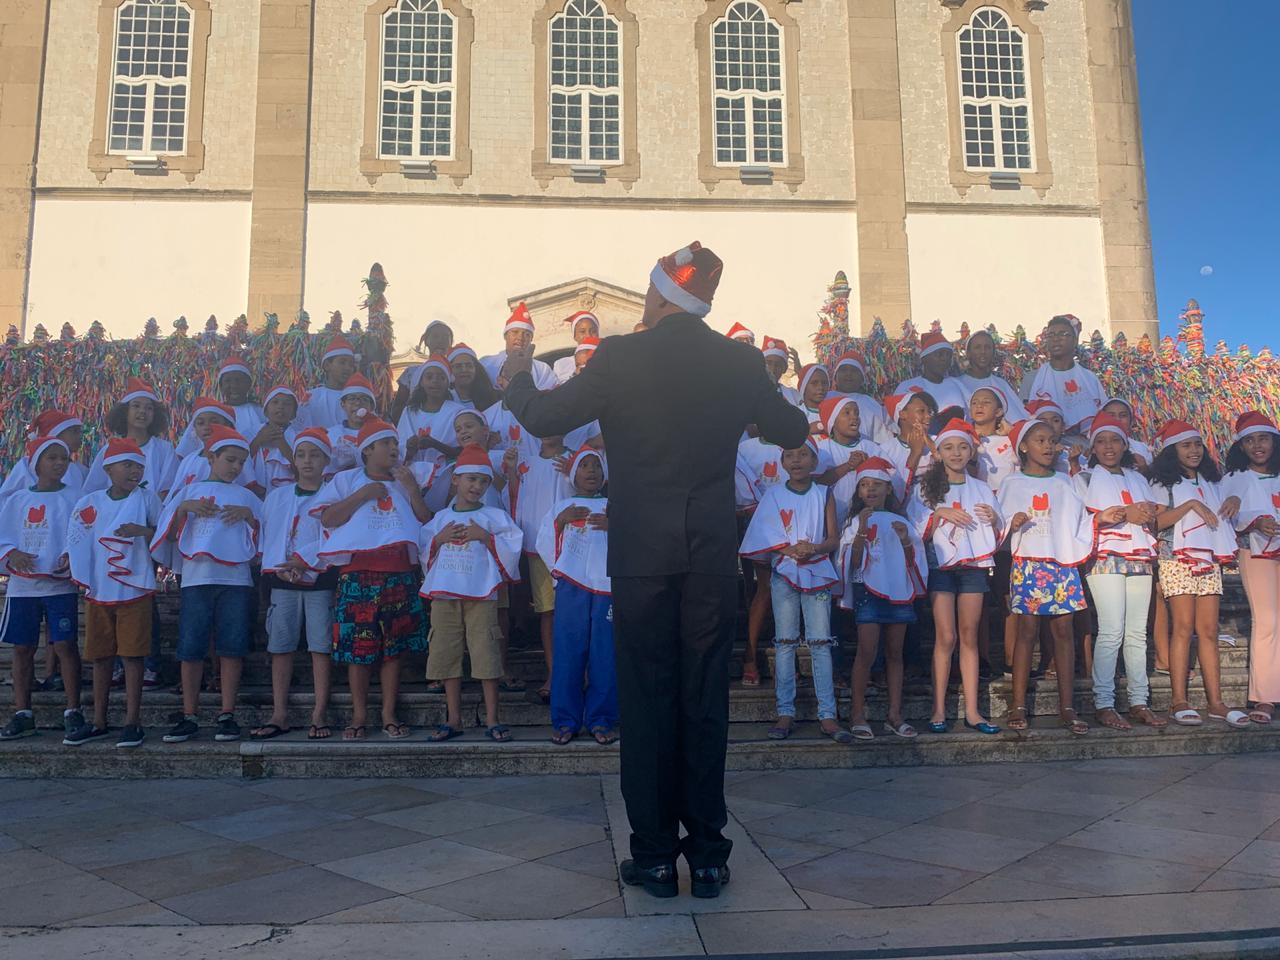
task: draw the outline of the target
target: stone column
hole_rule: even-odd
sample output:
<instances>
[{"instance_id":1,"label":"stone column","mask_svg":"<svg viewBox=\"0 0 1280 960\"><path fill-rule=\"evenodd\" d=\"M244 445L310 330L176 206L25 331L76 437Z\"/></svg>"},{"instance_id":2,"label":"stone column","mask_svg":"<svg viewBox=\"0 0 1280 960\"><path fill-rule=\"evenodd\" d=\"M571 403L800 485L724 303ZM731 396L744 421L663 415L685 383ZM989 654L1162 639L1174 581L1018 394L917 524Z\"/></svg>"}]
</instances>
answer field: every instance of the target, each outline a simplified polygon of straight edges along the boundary
<instances>
[{"instance_id":1,"label":"stone column","mask_svg":"<svg viewBox=\"0 0 1280 960\"><path fill-rule=\"evenodd\" d=\"M852 123L858 230L859 315L856 322L851 318L851 332L869 333L876 316L881 317L888 331L897 331L910 312L910 293L908 247L905 225L905 185L895 0L849 0L850 63L853 110Z\"/></svg>"},{"instance_id":2,"label":"stone column","mask_svg":"<svg viewBox=\"0 0 1280 960\"><path fill-rule=\"evenodd\" d=\"M285 326L302 306L304 274L312 37L312 0L261 0L250 248L250 263L247 315L252 327L260 327L266 312L278 313Z\"/></svg>"},{"instance_id":3,"label":"stone column","mask_svg":"<svg viewBox=\"0 0 1280 960\"><path fill-rule=\"evenodd\" d=\"M3 0L0 4L0 338L11 323L24 333L34 198L35 176L48 0Z\"/></svg>"},{"instance_id":4,"label":"stone column","mask_svg":"<svg viewBox=\"0 0 1280 960\"><path fill-rule=\"evenodd\" d=\"M1098 183L1111 333L1124 333L1131 344L1145 334L1157 341L1159 329L1144 169L1130 0L1085 0L1085 11L1098 169Z\"/></svg>"}]
</instances>

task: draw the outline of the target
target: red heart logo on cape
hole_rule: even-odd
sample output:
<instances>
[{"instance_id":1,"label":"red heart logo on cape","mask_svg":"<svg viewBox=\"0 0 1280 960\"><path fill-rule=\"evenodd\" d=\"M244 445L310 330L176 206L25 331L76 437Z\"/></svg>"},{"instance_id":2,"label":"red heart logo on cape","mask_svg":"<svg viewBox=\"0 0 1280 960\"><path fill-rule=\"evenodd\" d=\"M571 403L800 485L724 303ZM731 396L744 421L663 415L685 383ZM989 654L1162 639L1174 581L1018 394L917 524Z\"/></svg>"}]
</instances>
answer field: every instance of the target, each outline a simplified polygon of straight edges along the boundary
<instances>
[{"instance_id":1,"label":"red heart logo on cape","mask_svg":"<svg viewBox=\"0 0 1280 960\"><path fill-rule=\"evenodd\" d=\"M953 509L959 510L963 509L961 502L956 501L951 504Z\"/></svg>"},{"instance_id":2,"label":"red heart logo on cape","mask_svg":"<svg viewBox=\"0 0 1280 960\"><path fill-rule=\"evenodd\" d=\"M82 509L78 514L83 525L90 526L95 522L97 515L96 508L91 505Z\"/></svg>"},{"instance_id":3,"label":"red heart logo on cape","mask_svg":"<svg viewBox=\"0 0 1280 960\"><path fill-rule=\"evenodd\" d=\"M1122 490L1121 493L1122 503L1127 506L1134 503L1131 493L1127 490Z\"/></svg>"},{"instance_id":4,"label":"red heart logo on cape","mask_svg":"<svg viewBox=\"0 0 1280 960\"><path fill-rule=\"evenodd\" d=\"M776 461L769 461L763 465L763 476L769 478L776 478L778 471L778 469Z\"/></svg>"},{"instance_id":5,"label":"red heart logo on cape","mask_svg":"<svg viewBox=\"0 0 1280 960\"><path fill-rule=\"evenodd\" d=\"M376 502L377 509L383 512L391 512L393 509L393 501L391 496L387 494L387 496L379 498Z\"/></svg>"},{"instance_id":6,"label":"red heart logo on cape","mask_svg":"<svg viewBox=\"0 0 1280 960\"><path fill-rule=\"evenodd\" d=\"M873 543L877 540L878 525L872 524L867 527L866 538L868 543Z\"/></svg>"},{"instance_id":7,"label":"red heart logo on cape","mask_svg":"<svg viewBox=\"0 0 1280 960\"><path fill-rule=\"evenodd\" d=\"M1068 394L1076 394L1079 390L1079 386L1073 378L1065 382L1065 389Z\"/></svg>"},{"instance_id":8,"label":"red heart logo on cape","mask_svg":"<svg viewBox=\"0 0 1280 960\"><path fill-rule=\"evenodd\" d=\"M511 441L518 442L521 436L521 428L515 424L508 427L508 435Z\"/></svg>"},{"instance_id":9,"label":"red heart logo on cape","mask_svg":"<svg viewBox=\"0 0 1280 960\"><path fill-rule=\"evenodd\" d=\"M1032 510L1039 512L1044 512L1048 511L1050 502L1048 493L1034 495L1032 499Z\"/></svg>"},{"instance_id":10,"label":"red heart logo on cape","mask_svg":"<svg viewBox=\"0 0 1280 960\"><path fill-rule=\"evenodd\" d=\"M1274 507L1280 508L1280 493L1271 493L1271 499Z\"/></svg>"},{"instance_id":11,"label":"red heart logo on cape","mask_svg":"<svg viewBox=\"0 0 1280 960\"><path fill-rule=\"evenodd\" d=\"M43 523L46 515L46 506L43 504L29 508L27 516L27 522L32 525Z\"/></svg>"},{"instance_id":12,"label":"red heart logo on cape","mask_svg":"<svg viewBox=\"0 0 1280 960\"><path fill-rule=\"evenodd\" d=\"M427 426L419 429L418 432L418 436L426 438L431 436L431 427Z\"/></svg>"},{"instance_id":13,"label":"red heart logo on cape","mask_svg":"<svg viewBox=\"0 0 1280 960\"><path fill-rule=\"evenodd\" d=\"M779 509L779 515L785 530L790 530L795 511L788 509Z\"/></svg>"}]
</instances>

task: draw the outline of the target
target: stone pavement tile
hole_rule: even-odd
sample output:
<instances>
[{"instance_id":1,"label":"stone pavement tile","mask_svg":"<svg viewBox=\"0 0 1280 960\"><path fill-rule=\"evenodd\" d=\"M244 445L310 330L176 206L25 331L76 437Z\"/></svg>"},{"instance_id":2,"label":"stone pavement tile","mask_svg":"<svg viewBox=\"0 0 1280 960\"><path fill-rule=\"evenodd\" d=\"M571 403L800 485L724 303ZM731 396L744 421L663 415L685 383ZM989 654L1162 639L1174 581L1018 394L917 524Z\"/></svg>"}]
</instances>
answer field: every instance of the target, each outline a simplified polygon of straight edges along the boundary
<instances>
[{"instance_id":1,"label":"stone pavement tile","mask_svg":"<svg viewBox=\"0 0 1280 960\"><path fill-rule=\"evenodd\" d=\"M1217 869L1246 847L1249 841L1242 838L1178 829L1172 826L1159 826L1109 819L1096 823L1060 841L1064 845L1083 847L1101 851Z\"/></svg>"},{"instance_id":2,"label":"stone pavement tile","mask_svg":"<svg viewBox=\"0 0 1280 960\"><path fill-rule=\"evenodd\" d=\"M1184 830L1253 839L1261 834L1268 839L1263 831L1278 824L1280 817L1271 811L1243 810L1211 806L1203 802L1193 803L1176 802L1157 798L1147 798L1112 815L1111 819L1162 826L1171 826Z\"/></svg>"},{"instance_id":3,"label":"stone pavement tile","mask_svg":"<svg viewBox=\"0 0 1280 960\"><path fill-rule=\"evenodd\" d=\"M141 825L156 825L174 823L166 818L149 816L131 808L117 806L97 811L92 814L73 814L6 821L4 827L5 833L27 845L40 847L71 840L80 840L90 837L108 835L122 831L129 832Z\"/></svg>"},{"instance_id":4,"label":"stone pavement tile","mask_svg":"<svg viewBox=\"0 0 1280 960\"><path fill-rule=\"evenodd\" d=\"M215 782L209 784L207 789L179 797L164 797L137 803L134 808L140 815L151 815L179 821L184 821L240 813L259 808L278 804L280 800L251 789L246 785Z\"/></svg>"},{"instance_id":5,"label":"stone pavement tile","mask_svg":"<svg viewBox=\"0 0 1280 960\"><path fill-rule=\"evenodd\" d=\"M23 849L25 845L21 841L0 832L0 854L6 853L18 850Z\"/></svg>"},{"instance_id":6,"label":"stone pavement tile","mask_svg":"<svg viewBox=\"0 0 1280 960\"><path fill-rule=\"evenodd\" d=\"M1273 766L1244 768L1233 764L1220 763L1188 776L1179 782L1187 786L1196 786L1280 795L1280 770Z\"/></svg>"},{"instance_id":7,"label":"stone pavement tile","mask_svg":"<svg viewBox=\"0 0 1280 960\"><path fill-rule=\"evenodd\" d=\"M299 866L297 861L249 846L220 841L218 845L159 858L107 867L94 871L101 877L153 901L185 894L237 881L284 871Z\"/></svg>"},{"instance_id":8,"label":"stone pavement tile","mask_svg":"<svg viewBox=\"0 0 1280 960\"><path fill-rule=\"evenodd\" d=\"M825 787L842 786L844 793L882 785L913 771L918 768L881 767L883 768L831 768L790 770L785 772L790 779L813 782Z\"/></svg>"},{"instance_id":9,"label":"stone pavement tile","mask_svg":"<svg viewBox=\"0 0 1280 960\"><path fill-rule=\"evenodd\" d=\"M520 860L443 839L431 839L412 844L322 863L324 869L399 893L409 893L502 869L517 864Z\"/></svg>"},{"instance_id":10,"label":"stone pavement tile","mask_svg":"<svg viewBox=\"0 0 1280 960\"><path fill-rule=\"evenodd\" d=\"M999 794L998 800L1002 805L1015 808L1099 819L1114 813L1134 802L1131 798L1086 793L1067 787L1045 787L1043 779Z\"/></svg>"},{"instance_id":11,"label":"stone pavement tile","mask_svg":"<svg viewBox=\"0 0 1280 960\"><path fill-rule=\"evenodd\" d=\"M201 849L221 843L219 838L185 825L167 822L152 824L142 821L133 825L133 829L89 836L82 839L69 838L41 847L44 852L83 869L90 870Z\"/></svg>"},{"instance_id":12,"label":"stone pavement tile","mask_svg":"<svg viewBox=\"0 0 1280 960\"><path fill-rule=\"evenodd\" d=\"M921 822L925 825L973 831L996 836L1049 843L1076 832L1093 822L1095 818L1028 810L1000 805L997 797L995 801L973 803L945 812Z\"/></svg>"},{"instance_id":13,"label":"stone pavement tile","mask_svg":"<svg viewBox=\"0 0 1280 960\"><path fill-rule=\"evenodd\" d=\"M69 786L69 781L54 779L16 778L0 778L0 803L5 803L7 808L14 805L11 801L22 801L37 797L64 793L73 788Z\"/></svg>"},{"instance_id":14,"label":"stone pavement tile","mask_svg":"<svg viewBox=\"0 0 1280 960\"><path fill-rule=\"evenodd\" d=\"M1193 890L1209 876L1211 869L1055 844L1044 848L997 872L994 876L1016 880L1027 880L1086 891L1098 895L1122 895L1181 892Z\"/></svg>"},{"instance_id":15,"label":"stone pavement tile","mask_svg":"<svg viewBox=\"0 0 1280 960\"><path fill-rule=\"evenodd\" d=\"M407 779L401 781L402 785L459 798L481 795L501 789L517 781L531 782L537 778L511 777L481 777L439 778L420 778L416 781Z\"/></svg>"},{"instance_id":16,"label":"stone pavement tile","mask_svg":"<svg viewBox=\"0 0 1280 960\"><path fill-rule=\"evenodd\" d=\"M371 820L409 829L428 836L439 836L522 818L528 814L519 810L466 799L454 799L441 802L406 808L372 816Z\"/></svg>"},{"instance_id":17,"label":"stone pavement tile","mask_svg":"<svg viewBox=\"0 0 1280 960\"><path fill-rule=\"evenodd\" d=\"M980 873L990 873L1028 855L1044 846L1041 842L1009 838L997 839L988 834L944 827L914 824L895 832L884 834L862 844L856 849L888 856Z\"/></svg>"},{"instance_id":18,"label":"stone pavement tile","mask_svg":"<svg viewBox=\"0 0 1280 960\"><path fill-rule=\"evenodd\" d=\"M880 907L930 903L980 878L980 873L903 860L858 850L843 850L783 871L793 887L850 899Z\"/></svg>"},{"instance_id":19,"label":"stone pavement tile","mask_svg":"<svg viewBox=\"0 0 1280 960\"><path fill-rule=\"evenodd\" d=\"M833 852L840 847L831 846L753 832L752 837L776 868L782 870Z\"/></svg>"},{"instance_id":20,"label":"stone pavement tile","mask_svg":"<svg viewBox=\"0 0 1280 960\"><path fill-rule=\"evenodd\" d=\"M328 824L340 830L340 822L352 819L348 815L327 812L305 804L277 804L209 818L186 821L187 825L210 834L234 841L250 841L281 833L294 832L312 827Z\"/></svg>"},{"instance_id":21,"label":"stone pavement tile","mask_svg":"<svg viewBox=\"0 0 1280 960\"><path fill-rule=\"evenodd\" d=\"M555 808L546 811L546 815L602 826L607 826L608 821L604 803L599 798L590 802Z\"/></svg>"},{"instance_id":22,"label":"stone pavement tile","mask_svg":"<svg viewBox=\"0 0 1280 960\"><path fill-rule=\"evenodd\" d=\"M841 795L813 804L817 809L902 823L916 822L965 805L968 801L959 798L933 797L879 787Z\"/></svg>"},{"instance_id":23,"label":"stone pavement tile","mask_svg":"<svg viewBox=\"0 0 1280 960\"><path fill-rule=\"evenodd\" d=\"M953 768L957 776L967 779L974 779L992 781L1006 788L1016 785L1022 785L1036 781L1061 768L1058 764L1030 762L1026 763L986 763L957 765Z\"/></svg>"},{"instance_id":24,"label":"stone pavement tile","mask_svg":"<svg viewBox=\"0 0 1280 960\"><path fill-rule=\"evenodd\" d=\"M388 781L374 778L266 778L246 783L248 789L280 801L297 802L309 801L328 796L385 786Z\"/></svg>"},{"instance_id":25,"label":"stone pavement tile","mask_svg":"<svg viewBox=\"0 0 1280 960\"><path fill-rule=\"evenodd\" d=\"M1234 811L1249 811L1268 814L1280 819L1280 795L1243 790L1177 783L1152 795L1151 799L1198 805L1203 805L1208 809L1222 809Z\"/></svg>"},{"instance_id":26,"label":"stone pavement tile","mask_svg":"<svg viewBox=\"0 0 1280 960\"><path fill-rule=\"evenodd\" d=\"M400 895L345 909L310 920L310 924L363 924L367 923L400 924L422 922L466 921L473 918L426 903L407 896Z\"/></svg>"},{"instance_id":27,"label":"stone pavement tile","mask_svg":"<svg viewBox=\"0 0 1280 960\"><path fill-rule=\"evenodd\" d=\"M618 883L540 864L521 863L493 873L469 878L419 891L413 897L428 903L484 920L525 919L556 919L592 907L618 896Z\"/></svg>"},{"instance_id":28,"label":"stone pavement tile","mask_svg":"<svg viewBox=\"0 0 1280 960\"><path fill-rule=\"evenodd\" d=\"M1272 840L1280 841L1280 822L1277 822L1270 827L1259 836L1259 839Z\"/></svg>"},{"instance_id":29,"label":"stone pavement tile","mask_svg":"<svg viewBox=\"0 0 1280 960\"><path fill-rule=\"evenodd\" d=\"M838 847L851 847L898 828L900 824L892 820L826 810L797 810L792 808L789 813L752 822L746 826L753 836L759 834Z\"/></svg>"},{"instance_id":30,"label":"stone pavement tile","mask_svg":"<svg viewBox=\"0 0 1280 960\"><path fill-rule=\"evenodd\" d=\"M1211 756L1171 756L1167 757L1133 757L1097 759L1071 762L1069 770L1142 779L1170 784L1213 765L1219 759Z\"/></svg>"},{"instance_id":31,"label":"stone pavement tile","mask_svg":"<svg viewBox=\"0 0 1280 960\"><path fill-rule=\"evenodd\" d=\"M0 876L16 878L21 877L23 885L30 884L38 885L65 877L72 876L82 872L75 867L36 849L22 849L0 855Z\"/></svg>"},{"instance_id":32,"label":"stone pavement tile","mask_svg":"<svg viewBox=\"0 0 1280 960\"><path fill-rule=\"evenodd\" d=\"M1057 771L1037 781L1035 785L1038 789L1058 791L1067 794L1076 793L1133 800L1148 796L1163 788L1164 784L1155 780L1118 774L1090 772L1073 769Z\"/></svg>"},{"instance_id":33,"label":"stone pavement tile","mask_svg":"<svg viewBox=\"0 0 1280 960\"><path fill-rule=\"evenodd\" d=\"M569 919L616 918L626 917L625 904L623 897L619 896L571 915Z\"/></svg>"},{"instance_id":34,"label":"stone pavement tile","mask_svg":"<svg viewBox=\"0 0 1280 960\"><path fill-rule=\"evenodd\" d=\"M25 821L38 820L62 820L76 817L90 821L97 815L112 808L115 803L108 797L96 797L95 792L72 786L65 790L32 796L5 805L5 832L16 836L16 828Z\"/></svg>"},{"instance_id":35,"label":"stone pavement tile","mask_svg":"<svg viewBox=\"0 0 1280 960\"><path fill-rule=\"evenodd\" d=\"M795 806L753 800L727 795L726 800L728 810L741 822L745 824L757 820L795 812Z\"/></svg>"},{"instance_id":36,"label":"stone pavement tile","mask_svg":"<svg viewBox=\"0 0 1280 960\"><path fill-rule=\"evenodd\" d=\"M239 783L234 784L216 780L176 779L130 779L113 782L94 791L96 796L109 799L115 803L124 806L139 804L151 805L170 802L181 809L192 797L205 797L211 799L243 793L247 788Z\"/></svg>"},{"instance_id":37,"label":"stone pavement tile","mask_svg":"<svg viewBox=\"0 0 1280 960\"><path fill-rule=\"evenodd\" d=\"M935 902L939 904L982 903L996 903L1092 897L1088 892L1024 880L1016 880L995 876L981 878Z\"/></svg>"},{"instance_id":38,"label":"stone pavement tile","mask_svg":"<svg viewBox=\"0 0 1280 960\"><path fill-rule=\"evenodd\" d=\"M325 795L306 801L311 807L331 813L344 814L359 817L367 817L399 809L445 801L449 796L399 785L393 784Z\"/></svg>"},{"instance_id":39,"label":"stone pavement tile","mask_svg":"<svg viewBox=\"0 0 1280 960\"><path fill-rule=\"evenodd\" d=\"M849 792L850 788L837 781L826 782L796 775L790 772L773 772L754 778L726 785L726 794L731 797L755 800L791 806L801 806Z\"/></svg>"},{"instance_id":40,"label":"stone pavement tile","mask_svg":"<svg viewBox=\"0 0 1280 960\"><path fill-rule=\"evenodd\" d=\"M328 823L305 830L273 835L250 841L253 846L305 863L314 863L344 858L410 844L421 842L423 837L421 833L368 820L357 819L343 822L337 826Z\"/></svg>"},{"instance_id":41,"label":"stone pavement tile","mask_svg":"<svg viewBox=\"0 0 1280 960\"><path fill-rule=\"evenodd\" d=\"M323 871L311 866L300 866L293 869L265 876L260 876L161 900L161 905L199 923L233 924L242 923L294 924L350 907L387 898L385 889Z\"/></svg>"},{"instance_id":42,"label":"stone pavement tile","mask_svg":"<svg viewBox=\"0 0 1280 960\"><path fill-rule=\"evenodd\" d=\"M725 781L726 785L757 777L763 775L766 771L756 770L727 770L725 773Z\"/></svg>"},{"instance_id":43,"label":"stone pavement tile","mask_svg":"<svg viewBox=\"0 0 1280 960\"><path fill-rule=\"evenodd\" d=\"M607 880L618 880L618 870L612 844L608 839L569 849L541 858L537 862L563 869L571 870Z\"/></svg>"},{"instance_id":44,"label":"stone pavement tile","mask_svg":"<svg viewBox=\"0 0 1280 960\"><path fill-rule=\"evenodd\" d=\"M926 796L961 799L967 802L986 800L1005 790L1006 786L989 780L971 779L964 777L964 767L949 769L927 768L907 772L884 785L889 789L916 793Z\"/></svg>"},{"instance_id":45,"label":"stone pavement tile","mask_svg":"<svg viewBox=\"0 0 1280 960\"><path fill-rule=\"evenodd\" d=\"M830 896L826 894L805 890L797 890L797 892L811 910L833 910L872 909L871 905L848 899Z\"/></svg>"},{"instance_id":46,"label":"stone pavement tile","mask_svg":"<svg viewBox=\"0 0 1280 960\"><path fill-rule=\"evenodd\" d=\"M59 925L73 927L95 927L194 926L194 921L156 904L148 902L141 902L135 905L66 921Z\"/></svg>"},{"instance_id":47,"label":"stone pavement tile","mask_svg":"<svg viewBox=\"0 0 1280 960\"><path fill-rule=\"evenodd\" d=\"M605 840L606 835L604 827L545 816L531 816L450 834L450 840L524 860L535 860L557 853Z\"/></svg>"},{"instance_id":48,"label":"stone pavement tile","mask_svg":"<svg viewBox=\"0 0 1280 960\"><path fill-rule=\"evenodd\" d=\"M1276 877L1280 877L1280 841L1255 840L1236 856L1225 864L1225 868L1234 871Z\"/></svg>"},{"instance_id":49,"label":"stone pavement tile","mask_svg":"<svg viewBox=\"0 0 1280 960\"><path fill-rule=\"evenodd\" d=\"M143 899L132 892L89 873L73 869L68 873L59 873L57 877L4 873L15 881L6 887L5 895L0 901L0 926L48 926L69 920L135 905Z\"/></svg>"},{"instance_id":50,"label":"stone pavement tile","mask_svg":"<svg viewBox=\"0 0 1280 960\"><path fill-rule=\"evenodd\" d=\"M1248 874L1226 869L1220 869L1213 874L1197 888L1197 892L1204 891L1236 890L1255 889L1280 886L1280 877Z\"/></svg>"},{"instance_id":51,"label":"stone pavement tile","mask_svg":"<svg viewBox=\"0 0 1280 960\"><path fill-rule=\"evenodd\" d=\"M601 789L599 779L595 777L550 777L545 782L540 778L531 778L533 782L516 784L484 793L482 803L508 807L530 813L541 813L560 807L601 801Z\"/></svg>"}]
</instances>

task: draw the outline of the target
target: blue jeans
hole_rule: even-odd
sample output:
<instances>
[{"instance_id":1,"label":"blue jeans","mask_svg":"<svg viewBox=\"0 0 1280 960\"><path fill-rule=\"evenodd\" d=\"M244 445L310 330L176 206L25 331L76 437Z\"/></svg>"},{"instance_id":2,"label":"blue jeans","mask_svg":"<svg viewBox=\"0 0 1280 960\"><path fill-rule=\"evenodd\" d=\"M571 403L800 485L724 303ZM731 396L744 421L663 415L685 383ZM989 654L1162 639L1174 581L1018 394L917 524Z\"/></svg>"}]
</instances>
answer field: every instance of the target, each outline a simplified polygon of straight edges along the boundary
<instances>
[{"instance_id":1,"label":"blue jeans","mask_svg":"<svg viewBox=\"0 0 1280 960\"><path fill-rule=\"evenodd\" d=\"M617 727L619 716L613 630L613 608L611 596L593 593L565 580L556 581L550 713L553 727L577 730ZM584 675L588 678L585 690L583 684Z\"/></svg>"},{"instance_id":2,"label":"blue jeans","mask_svg":"<svg viewBox=\"0 0 1280 960\"><path fill-rule=\"evenodd\" d=\"M796 650L801 641L802 614L804 642L810 650L815 692L818 702L819 720L836 719L836 709L832 665L831 594L827 591L801 593L784 578L774 574L770 583L775 627L775 661L774 678L777 712L779 716L795 717L796 673Z\"/></svg>"},{"instance_id":3,"label":"blue jeans","mask_svg":"<svg viewBox=\"0 0 1280 960\"><path fill-rule=\"evenodd\" d=\"M1087 578L1092 595L1098 621L1098 630L1094 645L1093 682L1096 709L1114 708L1117 661L1123 650L1127 682L1128 700L1130 707L1149 704L1149 685L1146 655L1147 648L1146 631L1152 584L1151 575L1089 574Z\"/></svg>"}]
</instances>

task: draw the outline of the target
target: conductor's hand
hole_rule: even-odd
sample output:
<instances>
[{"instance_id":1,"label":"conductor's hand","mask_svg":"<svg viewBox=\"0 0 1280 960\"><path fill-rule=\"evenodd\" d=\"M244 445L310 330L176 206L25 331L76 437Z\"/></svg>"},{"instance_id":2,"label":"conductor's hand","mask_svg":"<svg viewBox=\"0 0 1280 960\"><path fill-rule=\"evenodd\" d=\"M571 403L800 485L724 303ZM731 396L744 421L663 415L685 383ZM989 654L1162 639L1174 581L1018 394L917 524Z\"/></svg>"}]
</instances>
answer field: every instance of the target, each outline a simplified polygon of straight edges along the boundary
<instances>
[{"instance_id":1,"label":"conductor's hand","mask_svg":"<svg viewBox=\"0 0 1280 960\"><path fill-rule=\"evenodd\" d=\"M503 367L503 373L508 381L520 372L531 372L533 363L533 344L517 349L509 353Z\"/></svg>"}]
</instances>

